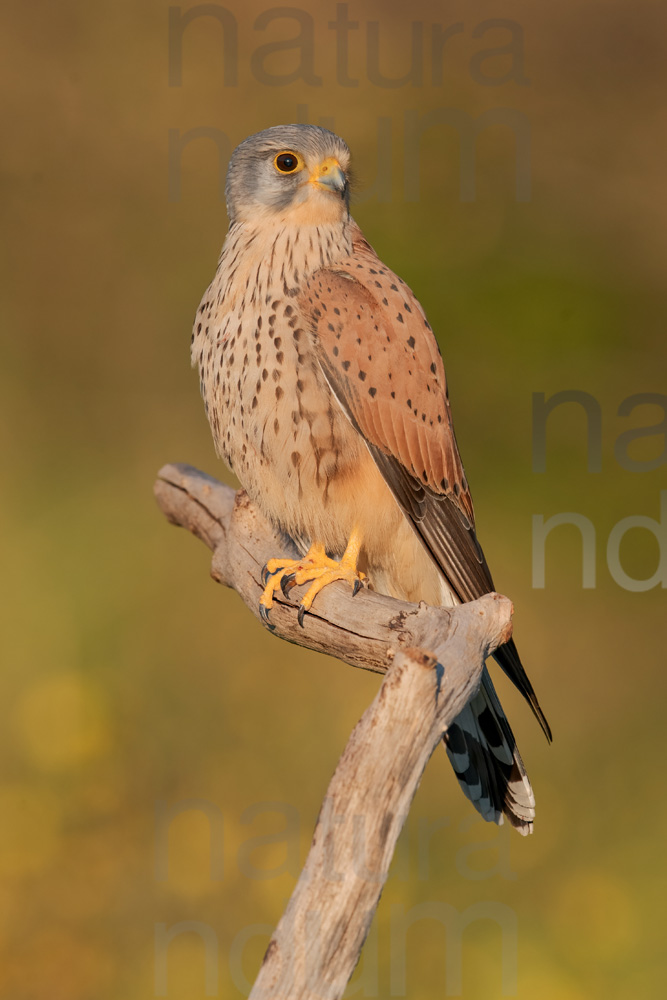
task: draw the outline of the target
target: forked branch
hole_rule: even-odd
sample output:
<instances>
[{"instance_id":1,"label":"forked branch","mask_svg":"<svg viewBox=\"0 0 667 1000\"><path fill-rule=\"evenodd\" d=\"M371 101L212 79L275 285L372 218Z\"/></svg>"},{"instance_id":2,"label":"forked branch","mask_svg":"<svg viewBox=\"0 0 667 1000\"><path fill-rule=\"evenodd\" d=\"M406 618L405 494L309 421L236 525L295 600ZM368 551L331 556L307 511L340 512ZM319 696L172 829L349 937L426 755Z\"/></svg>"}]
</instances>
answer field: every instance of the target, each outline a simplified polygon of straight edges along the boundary
<instances>
[{"instance_id":1,"label":"forked branch","mask_svg":"<svg viewBox=\"0 0 667 1000\"><path fill-rule=\"evenodd\" d=\"M378 693L353 732L329 786L303 872L268 949L250 997L277 1000L334 1000L342 995L355 966L384 885L395 846L425 766L446 729L477 690L486 656L511 635L512 602L495 593L452 610L405 603L364 589L354 596L346 583L328 585L300 626L296 618L300 590L293 589L294 603L279 594L271 614L271 630L283 639L334 655L351 665L386 674ZM167 465L160 471L154 494L170 522L187 528L213 551L212 576L236 590L259 620L262 569L269 557L298 555L291 540L280 536L243 492L237 493L188 465Z\"/></svg>"}]
</instances>

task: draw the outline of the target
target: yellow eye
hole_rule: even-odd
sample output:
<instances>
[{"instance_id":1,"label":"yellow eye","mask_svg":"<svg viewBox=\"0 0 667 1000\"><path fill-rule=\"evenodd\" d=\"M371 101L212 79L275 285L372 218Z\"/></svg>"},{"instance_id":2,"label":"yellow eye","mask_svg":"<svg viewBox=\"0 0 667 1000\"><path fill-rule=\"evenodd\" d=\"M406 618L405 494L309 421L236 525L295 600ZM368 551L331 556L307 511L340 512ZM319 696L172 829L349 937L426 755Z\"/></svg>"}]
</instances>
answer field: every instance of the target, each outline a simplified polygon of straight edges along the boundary
<instances>
[{"instance_id":1,"label":"yellow eye","mask_svg":"<svg viewBox=\"0 0 667 1000\"><path fill-rule=\"evenodd\" d=\"M284 174L292 174L303 168L304 164L302 158L296 153L289 151L285 151L275 156L274 163L277 170Z\"/></svg>"}]
</instances>

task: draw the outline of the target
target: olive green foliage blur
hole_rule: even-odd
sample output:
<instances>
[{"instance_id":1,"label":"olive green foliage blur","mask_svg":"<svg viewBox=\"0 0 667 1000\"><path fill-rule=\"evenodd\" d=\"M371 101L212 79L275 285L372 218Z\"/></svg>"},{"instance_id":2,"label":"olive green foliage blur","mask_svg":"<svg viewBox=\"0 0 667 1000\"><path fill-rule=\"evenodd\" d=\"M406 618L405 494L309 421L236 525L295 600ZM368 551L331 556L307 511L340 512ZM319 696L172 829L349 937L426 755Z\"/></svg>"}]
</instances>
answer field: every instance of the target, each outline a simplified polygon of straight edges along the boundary
<instances>
[{"instance_id":1,"label":"olive green foliage blur","mask_svg":"<svg viewBox=\"0 0 667 1000\"><path fill-rule=\"evenodd\" d=\"M0 993L15 1000L143 1000L166 988L168 997L243 996L295 882L329 778L352 727L377 690L377 679L269 637L236 597L210 581L208 555L199 541L167 525L152 501L152 482L162 463L185 460L232 483L215 454L187 352L192 319L227 229L220 187L229 150L246 135L273 124L304 119L333 126L352 148L357 194L354 214L382 258L409 282L428 313L444 354L457 435L475 500L479 533L499 589L514 600L516 641L556 736L549 748L528 710L501 676L497 683L536 790L538 815L530 840L479 822L440 751L427 768L350 995L428 999L453 993L458 960L466 1000L515 994L522 1000L607 1000L658 995L663 984L666 808L663 787L665 591L628 591L609 570L606 544L616 523L632 515L657 519L665 478L664 425L619 453L655 468L631 471L614 453L619 434L665 418L655 403L617 414L627 396L667 391L664 299L667 219L664 173L665 11L650 3L470 4L351 3L346 16L359 27L331 29L337 5L307 2L282 19L256 1L228 6L227 34L213 16L196 18L183 29L180 86L167 2L65 3L12 4L3 14L3 153L1 435L3 448L0 784ZM473 116L508 108L524 137L519 166L531 182L517 201L514 133L505 116L477 136L474 201L462 201L459 138L453 125L419 126L444 107ZM543 474L532 471L532 395L587 392L601 413L601 472L588 472L585 411L571 402L548 417ZM594 530L596 586L582 589L582 539L576 526L556 527L546 541L545 588L532 586L532 518L570 512L586 517ZM636 526L620 542L620 562L630 578L648 580L658 567L658 541ZM471 920L458 948L444 903ZM301 35L303 46L268 51L260 47Z\"/></svg>"}]
</instances>

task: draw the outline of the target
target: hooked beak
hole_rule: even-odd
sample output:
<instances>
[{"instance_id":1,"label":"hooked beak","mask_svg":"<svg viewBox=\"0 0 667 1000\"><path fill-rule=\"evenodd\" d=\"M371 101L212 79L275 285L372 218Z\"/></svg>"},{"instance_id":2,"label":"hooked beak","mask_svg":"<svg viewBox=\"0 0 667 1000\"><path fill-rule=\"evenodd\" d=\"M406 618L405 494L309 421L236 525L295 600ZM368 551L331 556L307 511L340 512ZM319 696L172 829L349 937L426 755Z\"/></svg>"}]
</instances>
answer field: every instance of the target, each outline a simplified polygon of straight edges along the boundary
<instances>
[{"instance_id":1,"label":"hooked beak","mask_svg":"<svg viewBox=\"0 0 667 1000\"><path fill-rule=\"evenodd\" d=\"M313 171L309 179L309 183L333 193L339 194L341 197L345 197L348 183L346 176L339 163L335 157L328 157L319 164L317 168Z\"/></svg>"}]
</instances>

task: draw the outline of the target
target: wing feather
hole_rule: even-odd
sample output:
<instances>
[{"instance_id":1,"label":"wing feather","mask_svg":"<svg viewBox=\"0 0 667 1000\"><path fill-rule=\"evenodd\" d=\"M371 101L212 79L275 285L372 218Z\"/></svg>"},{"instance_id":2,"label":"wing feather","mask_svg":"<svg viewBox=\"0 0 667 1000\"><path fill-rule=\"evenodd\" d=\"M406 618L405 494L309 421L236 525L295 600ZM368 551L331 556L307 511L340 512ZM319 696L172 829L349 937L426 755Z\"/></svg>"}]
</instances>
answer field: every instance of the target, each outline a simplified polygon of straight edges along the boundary
<instances>
[{"instance_id":1,"label":"wing feather","mask_svg":"<svg viewBox=\"0 0 667 1000\"><path fill-rule=\"evenodd\" d=\"M379 470L456 597L466 603L494 590L493 580L475 533L474 509L454 433L442 360L433 334L420 305L404 282L381 263L367 243L360 239L352 256L333 268L323 268L311 274L299 303L309 322L313 346L324 375L354 427L361 433ZM550 730L512 639L494 654L499 664L528 701L550 740Z\"/></svg>"}]
</instances>

